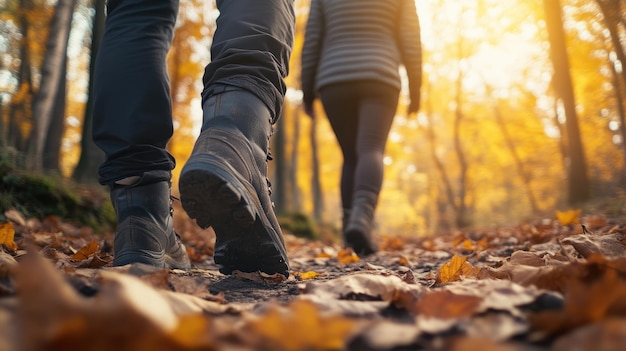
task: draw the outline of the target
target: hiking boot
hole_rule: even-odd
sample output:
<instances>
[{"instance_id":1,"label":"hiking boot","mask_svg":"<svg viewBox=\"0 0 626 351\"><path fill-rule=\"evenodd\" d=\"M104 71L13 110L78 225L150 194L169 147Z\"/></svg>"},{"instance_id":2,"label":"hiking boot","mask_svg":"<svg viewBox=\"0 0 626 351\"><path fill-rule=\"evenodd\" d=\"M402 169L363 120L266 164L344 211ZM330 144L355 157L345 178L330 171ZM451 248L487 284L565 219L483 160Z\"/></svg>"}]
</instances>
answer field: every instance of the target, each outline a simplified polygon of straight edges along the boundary
<instances>
[{"instance_id":1,"label":"hiking boot","mask_svg":"<svg viewBox=\"0 0 626 351\"><path fill-rule=\"evenodd\" d=\"M266 177L269 142L272 122L269 110L255 95L241 90L232 90L211 97L204 103L202 131L195 145L191 156L181 172L179 187L183 209L203 228L212 227L216 234L214 259L223 274L230 274L234 271L251 272L260 271L269 274L279 273L287 277L289 273L288 260L282 233L275 215L269 192L269 182Z\"/></svg>"},{"instance_id":2,"label":"hiking boot","mask_svg":"<svg viewBox=\"0 0 626 351\"><path fill-rule=\"evenodd\" d=\"M170 183L165 181L148 184L142 184L141 180L134 185L116 185L111 192L111 199L118 218L118 224L114 238L114 266L121 266L133 263L142 263L158 267L182 269L190 269L190 262L184 246L173 229L173 221L170 194Z\"/></svg>"},{"instance_id":3,"label":"hiking boot","mask_svg":"<svg viewBox=\"0 0 626 351\"><path fill-rule=\"evenodd\" d=\"M378 250L372 238L372 232L374 213L378 196L376 193L363 191L356 191L353 206L351 210L349 219L343 233L344 246L352 248L357 255L364 256L372 254Z\"/></svg>"}]
</instances>

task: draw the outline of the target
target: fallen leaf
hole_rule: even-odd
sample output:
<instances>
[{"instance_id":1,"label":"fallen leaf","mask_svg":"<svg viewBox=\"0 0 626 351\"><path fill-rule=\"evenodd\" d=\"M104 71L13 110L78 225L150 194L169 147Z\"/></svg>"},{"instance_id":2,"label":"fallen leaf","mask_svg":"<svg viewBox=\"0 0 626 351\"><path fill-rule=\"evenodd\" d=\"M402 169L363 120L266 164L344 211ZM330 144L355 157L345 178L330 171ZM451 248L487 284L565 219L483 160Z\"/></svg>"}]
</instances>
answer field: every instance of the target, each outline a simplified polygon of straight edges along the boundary
<instances>
[{"instance_id":1,"label":"fallen leaf","mask_svg":"<svg viewBox=\"0 0 626 351\"><path fill-rule=\"evenodd\" d=\"M84 246L71 256L71 260L76 261L80 261L88 259L89 257L93 255L97 252L99 248L99 244L95 241L92 241L88 243L88 244Z\"/></svg>"},{"instance_id":2,"label":"fallen leaf","mask_svg":"<svg viewBox=\"0 0 626 351\"><path fill-rule=\"evenodd\" d=\"M12 221L21 226L25 226L26 225L26 221L23 215L19 212L16 210L12 209L10 210L9 210L4 213L5 217L11 221Z\"/></svg>"},{"instance_id":3,"label":"fallen leaf","mask_svg":"<svg viewBox=\"0 0 626 351\"><path fill-rule=\"evenodd\" d=\"M464 250L468 251L472 251L477 250L473 241L469 239L467 239L463 241L461 245Z\"/></svg>"},{"instance_id":4,"label":"fallen leaf","mask_svg":"<svg viewBox=\"0 0 626 351\"><path fill-rule=\"evenodd\" d=\"M530 322L534 329L551 335L560 334L589 323L594 323L610 316L626 316L626 282L619 276L617 271L607 267L598 265L601 270L594 269L594 276L587 280L570 278L566 296L564 309L556 311L544 311L530 315Z\"/></svg>"},{"instance_id":5,"label":"fallen leaf","mask_svg":"<svg viewBox=\"0 0 626 351\"><path fill-rule=\"evenodd\" d=\"M386 236L381 239L380 249L383 251L395 251L400 250L405 246L405 242L401 239L396 237L393 237Z\"/></svg>"},{"instance_id":6,"label":"fallen leaf","mask_svg":"<svg viewBox=\"0 0 626 351\"><path fill-rule=\"evenodd\" d=\"M418 290L422 288L418 286L410 286L406 284L397 276L387 276L365 273L358 273L337 278L329 281L313 282L309 282L302 293L319 295L325 298L334 299L354 299L358 297L362 297L368 300L375 300L392 301L396 295L398 291L411 290Z\"/></svg>"},{"instance_id":7,"label":"fallen leaf","mask_svg":"<svg viewBox=\"0 0 626 351\"><path fill-rule=\"evenodd\" d=\"M611 318L605 320L578 328L556 340L551 348L552 351L589 350L618 351L623 350L626 343L626 320L622 318Z\"/></svg>"},{"instance_id":8,"label":"fallen leaf","mask_svg":"<svg viewBox=\"0 0 626 351\"><path fill-rule=\"evenodd\" d=\"M428 317L443 319L455 319L466 318L474 314L482 302L482 298L476 296L456 294L445 290L440 290L427 293L421 296L414 307L412 312Z\"/></svg>"},{"instance_id":9,"label":"fallen leaf","mask_svg":"<svg viewBox=\"0 0 626 351\"><path fill-rule=\"evenodd\" d=\"M558 209L556 212L556 216L560 224L560 225L565 226L572 224L579 224L580 222L580 218L579 218L582 211L581 209L577 209L575 210L559 211Z\"/></svg>"},{"instance_id":10,"label":"fallen leaf","mask_svg":"<svg viewBox=\"0 0 626 351\"><path fill-rule=\"evenodd\" d=\"M354 252L352 248L348 247L348 248L341 250L337 253L337 259L340 264L347 264L359 262L360 260L357 254L355 253Z\"/></svg>"},{"instance_id":11,"label":"fallen leaf","mask_svg":"<svg viewBox=\"0 0 626 351\"><path fill-rule=\"evenodd\" d=\"M250 331L249 336L249 343L261 349L281 351L336 350L345 349L346 342L357 324L353 320L337 315L324 317L312 302L304 300L296 300L284 308L272 307L267 314L249 321L247 326Z\"/></svg>"},{"instance_id":12,"label":"fallen leaf","mask_svg":"<svg viewBox=\"0 0 626 351\"><path fill-rule=\"evenodd\" d=\"M145 284L135 277L110 271L100 272L102 282L98 294L90 298L84 298L77 294L58 271L46 260L34 251L23 257L14 276L19 291L18 328L16 335L21 350L31 351L42 350L114 350L118 351L143 350L192 350L183 347L170 333L176 330L179 323L179 316L203 313L206 309L205 302L198 298L190 300L190 296L168 292L163 294Z\"/></svg>"},{"instance_id":13,"label":"fallen leaf","mask_svg":"<svg viewBox=\"0 0 626 351\"><path fill-rule=\"evenodd\" d=\"M398 259L398 264L401 266L410 267L411 264L406 256L400 256Z\"/></svg>"},{"instance_id":14,"label":"fallen leaf","mask_svg":"<svg viewBox=\"0 0 626 351\"><path fill-rule=\"evenodd\" d=\"M0 245L4 246L8 249L15 252L18 248L14 241L15 231L12 222L5 222L0 224Z\"/></svg>"},{"instance_id":15,"label":"fallen leaf","mask_svg":"<svg viewBox=\"0 0 626 351\"><path fill-rule=\"evenodd\" d=\"M567 237L561 240L561 243L572 245L583 257L588 258L593 255L599 254L607 258L615 258L624 257L626 254L626 246L623 240L623 234L596 235L592 236L584 234Z\"/></svg>"},{"instance_id":16,"label":"fallen leaf","mask_svg":"<svg viewBox=\"0 0 626 351\"><path fill-rule=\"evenodd\" d=\"M304 280L308 280L316 278L321 275L320 274L314 271L308 271L306 272L299 272L294 274L294 275L296 278L296 279L301 281Z\"/></svg>"},{"instance_id":17,"label":"fallen leaf","mask_svg":"<svg viewBox=\"0 0 626 351\"><path fill-rule=\"evenodd\" d=\"M483 351L520 351L517 347L510 345L502 345L491 339L486 337L462 337L453 340L452 345L448 350L455 351L480 350Z\"/></svg>"},{"instance_id":18,"label":"fallen leaf","mask_svg":"<svg viewBox=\"0 0 626 351\"><path fill-rule=\"evenodd\" d=\"M436 284L440 284L452 282L459 281L464 277L476 277L480 270L480 269L474 267L468 262L466 257L462 257L454 255L449 262L444 263L440 269L436 279Z\"/></svg>"},{"instance_id":19,"label":"fallen leaf","mask_svg":"<svg viewBox=\"0 0 626 351\"><path fill-rule=\"evenodd\" d=\"M248 280L260 283L280 283L288 279L283 275L279 273L271 274L272 275L260 271L254 272L244 272L236 270L232 272L232 276L236 278Z\"/></svg>"}]
</instances>

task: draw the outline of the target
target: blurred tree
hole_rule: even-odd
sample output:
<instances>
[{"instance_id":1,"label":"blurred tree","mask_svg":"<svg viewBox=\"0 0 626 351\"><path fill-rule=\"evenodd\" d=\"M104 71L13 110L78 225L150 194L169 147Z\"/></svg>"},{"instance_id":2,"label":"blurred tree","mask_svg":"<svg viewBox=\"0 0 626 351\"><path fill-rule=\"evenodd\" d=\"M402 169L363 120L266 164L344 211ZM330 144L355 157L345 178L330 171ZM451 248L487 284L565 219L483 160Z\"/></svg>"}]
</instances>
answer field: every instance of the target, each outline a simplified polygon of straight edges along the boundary
<instances>
[{"instance_id":1,"label":"blurred tree","mask_svg":"<svg viewBox=\"0 0 626 351\"><path fill-rule=\"evenodd\" d=\"M43 169L43 154L48 130L53 119L55 104L57 100L58 88L60 87L59 80L67 78L61 74L67 71L60 68L66 60L67 51L73 11L77 0L59 0L56 6L49 33L44 60L42 65L41 82L33 101L33 124L29 138L27 153L27 168L38 171Z\"/></svg>"},{"instance_id":2,"label":"blurred tree","mask_svg":"<svg viewBox=\"0 0 626 351\"><path fill-rule=\"evenodd\" d=\"M21 37L19 43L19 67L16 73L16 82L17 89L12 96L7 109L7 128L8 138L7 145L13 147L18 151L25 152L26 148L26 141L29 130L24 131L24 126L29 126L30 122L33 94L34 96L33 79L31 69L31 47L29 39L30 27L30 23L28 15L33 8L32 0L20 0L11 2L16 7L13 10L15 20Z\"/></svg>"},{"instance_id":3,"label":"blurred tree","mask_svg":"<svg viewBox=\"0 0 626 351\"><path fill-rule=\"evenodd\" d=\"M561 5L559 0L544 0L546 22L550 46L550 55L554 71L554 87L556 94L562 105L565 114L568 152L567 164L568 192L568 202L573 206L589 200L590 196L590 183L584 151L580 132L576 109L576 105L570 73L570 68L563 26Z\"/></svg>"},{"instance_id":4,"label":"blurred tree","mask_svg":"<svg viewBox=\"0 0 626 351\"><path fill-rule=\"evenodd\" d=\"M93 113L93 106L94 102L93 91L93 75L96 59L104 31L105 19L105 8L106 0L94 0L94 15L92 19L92 30L90 48L91 55L90 56L87 99L82 128L81 143L80 141L81 150L78 163L74 170L72 177L77 181L83 183L92 183L97 181L97 169L104 159L104 154L95 144L92 139Z\"/></svg>"}]
</instances>

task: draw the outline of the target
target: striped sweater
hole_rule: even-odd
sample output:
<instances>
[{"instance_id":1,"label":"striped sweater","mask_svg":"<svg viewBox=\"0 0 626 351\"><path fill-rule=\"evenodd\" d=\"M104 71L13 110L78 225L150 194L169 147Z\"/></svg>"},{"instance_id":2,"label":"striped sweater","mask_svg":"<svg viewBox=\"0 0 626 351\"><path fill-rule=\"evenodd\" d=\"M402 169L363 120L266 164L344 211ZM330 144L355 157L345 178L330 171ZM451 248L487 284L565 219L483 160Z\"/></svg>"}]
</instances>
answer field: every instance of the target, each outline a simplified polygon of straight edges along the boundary
<instances>
[{"instance_id":1,"label":"striped sweater","mask_svg":"<svg viewBox=\"0 0 626 351\"><path fill-rule=\"evenodd\" d=\"M408 75L411 101L419 105L419 92L422 72L420 28L414 0L311 0L311 4L302 54L302 64L301 81L305 104L312 104L318 90L327 85L335 83L365 80L372 80L391 85L400 89L401 83L398 69L401 63L405 66Z\"/></svg>"}]
</instances>

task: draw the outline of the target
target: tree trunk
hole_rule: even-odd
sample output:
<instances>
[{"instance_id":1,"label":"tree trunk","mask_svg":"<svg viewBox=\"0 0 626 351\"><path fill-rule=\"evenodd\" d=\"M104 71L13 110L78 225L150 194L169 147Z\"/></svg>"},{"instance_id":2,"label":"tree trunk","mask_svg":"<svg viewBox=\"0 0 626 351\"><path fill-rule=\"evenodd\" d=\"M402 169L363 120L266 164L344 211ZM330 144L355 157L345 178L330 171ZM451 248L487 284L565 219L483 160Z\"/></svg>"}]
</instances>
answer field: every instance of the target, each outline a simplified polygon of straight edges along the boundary
<instances>
[{"instance_id":1,"label":"tree trunk","mask_svg":"<svg viewBox=\"0 0 626 351\"><path fill-rule=\"evenodd\" d=\"M538 209L537 202L532 189L531 178L526 170L519 154L507 127L501 112L493 96L491 87L485 84L486 89L488 96L494 100L493 107L494 115L503 137L515 164L522 181L523 185L526 190L527 197L533 213L537 213Z\"/></svg>"},{"instance_id":2,"label":"tree trunk","mask_svg":"<svg viewBox=\"0 0 626 351\"><path fill-rule=\"evenodd\" d=\"M58 80L67 78L61 76L61 66L66 56L73 11L77 0L59 0L56 7L51 23L49 36L46 47L46 52L43 63L41 73L41 84L34 98L33 105L33 124L30 135L27 153L27 167L33 170L41 170L43 167L43 152L45 144L45 140L51 121L58 89L59 85Z\"/></svg>"},{"instance_id":3,"label":"tree trunk","mask_svg":"<svg viewBox=\"0 0 626 351\"><path fill-rule=\"evenodd\" d=\"M469 224L467 201L467 177L468 167L461 141L461 126L464 116L462 108L462 92L463 72L459 64L459 70L456 83L455 112L453 135L455 153L456 153L459 164L458 189L458 193L456 207L456 224L457 228L463 228L468 226Z\"/></svg>"},{"instance_id":4,"label":"tree trunk","mask_svg":"<svg viewBox=\"0 0 626 351\"><path fill-rule=\"evenodd\" d=\"M77 181L83 183L95 183L97 179L98 166L104 161L104 154L94 143L92 138L94 94L93 93L93 81L96 57L97 57L104 29L105 19L105 6L106 0L95 0L94 4L95 8L95 13L92 25L92 36L89 72L88 95L82 129L81 152L79 160L72 177Z\"/></svg>"},{"instance_id":5,"label":"tree trunk","mask_svg":"<svg viewBox=\"0 0 626 351\"><path fill-rule=\"evenodd\" d=\"M300 113L301 109L298 107L293 108L293 127L294 127L292 139L290 143L293 146L290 159L290 164L288 168L288 175L290 187L291 199L291 209L296 212L301 212L300 192L297 181L297 173L298 169L299 153L297 149L299 144L300 136L301 117Z\"/></svg>"},{"instance_id":6,"label":"tree trunk","mask_svg":"<svg viewBox=\"0 0 626 351\"><path fill-rule=\"evenodd\" d=\"M312 157L312 177L311 177L313 197L313 213L314 219L318 222L322 221L323 207L323 196L320 179L320 169L318 155L319 153L316 135L317 135L317 119L312 117L311 121L310 134Z\"/></svg>"},{"instance_id":7,"label":"tree trunk","mask_svg":"<svg viewBox=\"0 0 626 351\"><path fill-rule=\"evenodd\" d=\"M562 12L559 0L544 0L547 27L550 44L550 54L554 71L554 85L557 97L562 102L565 113L568 152L569 156L567 169L568 181L568 204L573 205L578 205L590 198L590 183L587 173L587 168L577 115L575 99L573 90L562 19Z\"/></svg>"},{"instance_id":8,"label":"tree trunk","mask_svg":"<svg viewBox=\"0 0 626 351\"><path fill-rule=\"evenodd\" d=\"M604 17L604 20L606 27L609 31L614 50L618 59L622 64L621 72L622 80L626 83L626 54L622 45L618 28L620 21L623 19L621 15L620 0L596 0Z\"/></svg>"},{"instance_id":9,"label":"tree trunk","mask_svg":"<svg viewBox=\"0 0 626 351\"><path fill-rule=\"evenodd\" d=\"M7 124L7 145L14 148L19 151L26 152L26 135L24 125L30 125L31 107L33 95L33 91L31 65L31 52L29 44L29 30L30 26L26 14L32 8L32 4L30 0L20 0L19 8L20 12L18 21L22 38L20 44L20 66L17 75L17 91L12 97L7 110L8 119Z\"/></svg>"},{"instance_id":10,"label":"tree trunk","mask_svg":"<svg viewBox=\"0 0 626 351\"><path fill-rule=\"evenodd\" d=\"M50 126L47 132L45 141L44 150L42 156L42 161L43 169L47 171L51 171L55 173L60 173L60 163L61 145L65 127L66 94L67 90L67 79L59 79L54 105L52 113ZM59 69L61 71L62 77L66 77L67 73L67 57L65 57Z\"/></svg>"}]
</instances>

